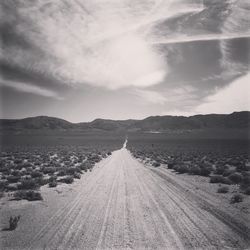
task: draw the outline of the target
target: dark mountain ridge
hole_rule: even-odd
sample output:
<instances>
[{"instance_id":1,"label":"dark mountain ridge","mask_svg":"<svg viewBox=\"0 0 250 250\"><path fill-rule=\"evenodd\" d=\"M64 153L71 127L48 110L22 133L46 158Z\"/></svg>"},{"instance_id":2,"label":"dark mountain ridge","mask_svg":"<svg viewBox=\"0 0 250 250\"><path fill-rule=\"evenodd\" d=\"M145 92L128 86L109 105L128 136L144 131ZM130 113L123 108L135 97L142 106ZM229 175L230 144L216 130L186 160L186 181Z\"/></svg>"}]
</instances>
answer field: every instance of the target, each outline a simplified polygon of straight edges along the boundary
<instances>
[{"instance_id":1,"label":"dark mountain ridge","mask_svg":"<svg viewBox=\"0 0 250 250\"><path fill-rule=\"evenodd\" d=\"M219 114L197 115L188 117L182 116L153 116L140 120L135 120L131 119L127 120L120 120L98 119L91 122L72 123L65 120L53 117L43 116L33 117L21 119L0 119L0 130L12 130L16 131L23 130L80 130L78 131L89 130L93 131L97 130L104 131L153 131L151 132L157 131L162 132L172 130L185 130L208 129L250 129L250 111L243 111L241 112L235 112L231 114Z\"/></svg>"}]
</instances>

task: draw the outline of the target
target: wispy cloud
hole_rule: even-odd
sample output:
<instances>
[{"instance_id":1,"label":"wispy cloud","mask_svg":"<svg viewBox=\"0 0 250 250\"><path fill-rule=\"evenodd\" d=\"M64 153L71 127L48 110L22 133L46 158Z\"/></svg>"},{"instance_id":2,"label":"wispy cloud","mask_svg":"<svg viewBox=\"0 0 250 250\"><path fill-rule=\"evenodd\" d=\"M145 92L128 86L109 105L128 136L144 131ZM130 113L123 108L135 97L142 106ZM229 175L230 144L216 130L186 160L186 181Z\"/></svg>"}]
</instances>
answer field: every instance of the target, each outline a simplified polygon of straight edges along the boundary
<instances>
[{"instance_id":1,"label":"wispy cloud","mask_svg":"<svg viewBox=\"0 0 250 250\"><path fill-rule=\"evenodd\" d=\"M221 64L226 70L233 70L249 71L250 63L250 5L250 1L232 1L231 6L232 6L230 14L223 22L222 30L221 30L223 34L238 34L238 38L244 38L245 33L245 38L249 38L244 40L236 39L231 40L229 39L222 40L220 43L221 53L222 53Z\"/></svg>"},{"instance_id":2,"label":"wispy cloud","mask_svg":"<svg viewBox=\"0 0 250 250\"><path fill-rule=\"evenodd\" d=\"M53 98L58 100L62 100L62 97L61 97L55 92L51 90L38 86L32 85L22 82L17 82L13 81L3 80L0 79L0 87L2 86L14 89L15 90L20 92L29 93L45 97Z\"/></svg>"},{"instance_id":3,"label":"wispy cloud","mask_svg":"<svg viewBox=\"0 0 250 250\"><path fill-rule=\"evenodd\" d=\"M177 95L172 100L178 100L176 105L171 105L171 99L165 96L168 101L166 101L168 108L160 114L163 115L189 116L198 114L219 113L231 113L235 111L239 111L246 110L250 111L250 84L249 86L250 78L250 74L242 76L234 81L230 85L225 87L221 89L216 90L208 96L204 97L200 100L195 101L194 95L192 94L192 90L177 89L176 93ZM177 93L182 94L184 97L180 97Z\"/></svg>"},{"instance_id":4,"label":"wispy cloud","mask_svg":"<svg viewBox=\"0 0 250 250\"><path fill-rule=\"evenodd\" d=\"M195 89L190 86L185 86L181 87L178 87L162 91L150 89L135 89L132 94L138 97L146 104L153 104L164 105L171 109L174 109L180 106L182 111L186 108L188 109L190 105L194 104L195 95Z\"/></svg>"},{"instance_id":5,"label":"wispy cloud","mask_svg":"<svg viewBox=\"0 0 250 250\"><path fill-rule=\"evenodd\" d=\"M215 33L217 34L212 34L192 35L189 36L187 35L182 35L172 38L162 39L158 39L154 41L151 41L152 44L171 44L186 43L200 41L222 40L229 40L243 38L250 38L250 32L247 32L247 33L221 34Z\"/></svg>"},{"instance_id":6,"label":"wispy cloud","mask_svg":"<svg viewBox=\"0 0 250 250\"><path fill-rule=\"evenodd\" d=\"M41 0L30 3L18 0L14 3L4 0L2 4L5 13L4 18L4 24L15 28L14 33L23 34L25 40L32 44L33 48L20 48L17 44L11 43L11 36L5 46L2 60L15 65L23 65L31 71L44 73L69 84L82 83L114 89L130 86L142 87L154 85L163 81L168 71L168 65L166 59L149 41L151 26L158 20L174 16L179 13L184 13L200 11L202 4L185 4L181 1L161 1L157 0L135 1L114 1L108 0L104 2L99 0L89 1L78 0L68 2L60 1ZM44 53L37 52L34 48L41 48Z\"/></svg>"},{"instance_id":7,"label":"wispy cloud","mask_svg":"<svg viewBox=\"0 0 250 250\"><path fill-rule=\"evenodd\" d=\"M136 89L133 94L141 99L143 103L148 104L158 104L162 105L166 102L166 98L160 93L155 91L149 90Z\"/></svg>"},{"instance_id":8,"label":"wispy cloud","mask_svg":"<svg viewBox=\"0 0 250 250\"><path fill-rule=\"evenodd\" d=\"M196 113L204 113L202 114L211 113L230 113L234 111L250 110L250 74L248 74L236 80L230 85L220 90L216 93L206 98L203 104L199 105L198 106L195 110Z\"/></svg>"}]
</instances>

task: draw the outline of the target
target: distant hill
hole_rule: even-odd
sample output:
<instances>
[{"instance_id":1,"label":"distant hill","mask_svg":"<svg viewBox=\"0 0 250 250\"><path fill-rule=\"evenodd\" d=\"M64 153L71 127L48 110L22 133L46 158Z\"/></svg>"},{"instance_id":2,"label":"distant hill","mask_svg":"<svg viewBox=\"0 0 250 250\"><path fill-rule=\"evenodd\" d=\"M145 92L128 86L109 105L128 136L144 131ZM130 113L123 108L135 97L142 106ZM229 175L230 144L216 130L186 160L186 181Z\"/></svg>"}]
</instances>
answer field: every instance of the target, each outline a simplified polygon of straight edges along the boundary
<instances>
[{"instance_id":1,"label":"distant hill","mask_svg":"<svg viewBox=\"0 0 250 250\"><path fill-rule=\"evenodd\" d=\"M231 114L219 114L197 115L188 117L182 116L153 116L140 120L119 120L97 119L91 122L76 123L72 123L62 119L52 117L42 116L20 119L0 119L0 130L16 131L29 130L62 130L97 131L131 131L154 132L161 132L173 130L186 130L209 129L246 129L250 128L250 111L243 111L241 112L235 112Z\"/></svg>"},{"instance_id":2,"label":"distant hill","mask_svg":"<svg viewBox=\"0 0 250 250\"><path fill-rule=\"evenodd\" d=\"M97 119L89 123L90 128L94 129L105 130L111 130L109 131L116 130L126 130L133 127L136 124L137 120L131 120L133 119L125 120L117 120L101 119Z\"/></svg>"},{"instance_id":3,"label":"distant hill","mask_svg":"<svg viewBox=\"0 0 250 250\"><path fill-rule=\"evenodd\" d=\"M33 117L21 119L1 119L0 122L0 129L14 130L39 129L70 129L74 128L74 124L62 119L51 117L43 116L39 116L37 117Z\"/></svg>"},{"instance_id":4,"label":"distant hill","mask_svg":"<svg viewBox=\"0 0 250 250\"><path fill-rule=\"evenodd\" d=\"M235 112L229 115L219 114L197 115L188 117L180 116L153 116L137 122L136 126L141 130L145 131L150 130L160 131L169 130L182 130L205 129L210 129L233 128L239 128L237 129L245 128L249 128L250 124L250 112L244 111L246 112Z\"/></svg>"}]
</instances>

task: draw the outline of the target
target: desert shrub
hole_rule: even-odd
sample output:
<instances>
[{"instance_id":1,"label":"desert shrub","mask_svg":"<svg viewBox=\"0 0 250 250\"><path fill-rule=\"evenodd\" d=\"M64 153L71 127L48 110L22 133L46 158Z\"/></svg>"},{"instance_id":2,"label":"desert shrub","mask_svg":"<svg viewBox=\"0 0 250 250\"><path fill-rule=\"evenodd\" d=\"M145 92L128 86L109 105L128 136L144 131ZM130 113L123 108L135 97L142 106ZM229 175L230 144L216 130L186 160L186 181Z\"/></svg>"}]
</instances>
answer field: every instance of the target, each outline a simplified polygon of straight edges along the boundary
<instances>
[{"instance_id":1,"label":"desert shrub","mask_svg":"<svg viewBox=\"0 0 250 250\"><path fill-rule=\"evenodd\" d=\"M227 184L229 185L233 183L227 178L219 175L213 175L215 176L211 176L210 179L210 183L220 183Z\"/></svg>"},{"instance_id":2,"label":"desert shrub","mask_svg":"<svg viewBox=\"0 0 250 250\"><path fill-rule=\"evenodd\" d=\"M163 159L162 158L161 163L167 165L168 163L169 162L165 159Z\"/></svg>"},{"instance_id":3,"label":"desert shrub","mask_svg":"<svg viewBox=\"0 0 250 250\"><path fill-rule=\"evenodd\" d=\"M32 171L33 173L33 168L32 167L28 167L27 169L26 167L26 170L30 175Z\"/></svg>"},{"instance_id":4,"label":"desert shrub","mask_svg":"<svg viewBox=\"0 0 250 250\"><path fill-rule=\"evenodd\" d=\"M23 189L22 191L18 191L14 194L14 198L17 200L25 199L29 201L43 200L41 199L43 199L40 193L32 190L24 191Z\"/></svg>"},{"instance_id":5,"label":"desert shrub","mask_svg":"<svg viewBox=\"0 0 250 250\"><path fill-rule=\"evenodd\" d=\"M22 167L25 168L32 168L32 164L29 162L24 162L23 164L22 162Z\"/></svg>"},{"instance_id":6,"label":"desert shrub","mask_svg":"<svg viewBox=\"0 0 250 250\"><path fill-rule=\"evenodd\" d=\"M246 195L250 195L250 187L247 187L244 191L244 192Z\"/></svg>"},{"instance_id":7,"label":"desert shrub","mask_svg":"<svg viewBox=\"0 0 250 250\"><path fill-rule=\"evenodd\" d=\"M0 190L4 190L7 185L7 181L3 180L1 180L0 183Z\"/></svg>"},{"instance_id":8,"label":"desert shrub","mask_svg":"<svg viewBox=\"0 0 250 250\"><path fill-rule=\"evenodd\" d=\"M106 154L110 156L110 155L113 153L109 152Z\"/></svg>"},{"instance_id":9,"label":"desert shrub","mask_svg":"<svg viewBox=\"0 0 250 250\"><path fill-rule=\"evenodd\" d=\"M211 173L211 169L207 167L204 167L200 169L200 175L203 176L209 176Z\"/></svg>"},{"instance_id":10,"label":"desert shrub","mask_svg":"<svg viewBox=\"0 0 250 250\"><path fill-rule=\"evenodd\" d=\"M80 171L80 169L75 167L70 167L72 168L66 169L66 173L70 175L74 175L75 173L79 173Z\"/></svg>"},{"instance_id":11,"label":"desert shrub","mask_svg":"<svg viewBox=\"0 0 250 250\"><path fill-rule=\"evenodd\" d=\"M243 201L243 196L240 194L234 194L231 198L230 202L233 203L238 203Z\"/></svg>"},{"instance_id":12,"label":"desert shrub","mask_svg":"<svg viewBox=\"0 0 250 250\"><path fill-rule=\"evenodd\" d=\"M178 170L180 166L181 165L176 165L178 164L174 165L172 169L176 171L177 173L178 171Z\"/></svg>"},{"instance_id":13,"label":"desert shrub","mask_svg":"<svg viewBox=\"0 0 250 250\"><path fill-rule=\"evenodd\" d=\"M13 176L20 176L20 172L17 170L13 170L12 173Z\"/></svg>"},{"instance_id":14,"label":"desert shrub","mask_svg":"<svg viewBox=\"0 0 250 250\"><path fill-rule=\"evenodd\" d=\"M66 174L66 169L60 169L57 174L59 176L65 176Z\"/></svg>"},{"instance_id":15,"label":"desert shrub","mask_svg":"<svg viewBox=\"0 0 250 250\"><path fill-rule=\"evenodd\" d=\"M44 174L54 174L52 173L56 172L56 168L54 167L46 167L42 170Z\"/></svg>"},{"instance_id":16,"label":"desert shrub","mask_svg":"<svg viewBox=\"0 0 250 250\"><path fill-rule=\"evenodd\" d=\"M78 166L76 166L76 172L81 174L82 172L81 168Z\"/></svg>"},{"instance_id":17,"label":"desert shrub","mask_svg":"<svg viewBox=\"0 0 250 250\"><path fill-rule=\"evenodd\" d=\"M33 189L37 187L37 184L35 180L31 179L26 179L22 180L21 179L21 183L18 185L18 189Z\"/></svg>"},{"instance_id":18,"label":"desert shrub","mask_svg":"<svg viewBox=\"0 0 250 250\"><path fill-rule=\"evenodd\" d=\"M82 164L78 167L80 167L80 169L86 172L87 172L88 168L86 165L87 164Z\"/></svg>"},{"instance_id":19,"label":"desert shrub","mask_svg":"<svg viewBox=\"0 0 250 250\"><path fill-rule=\"evenodd\" d=\"M108 155L106 153L102 153L101 156L102 158L106 158Z\"/></svg>"},{"instance_id":20,"label":"desert shrub","mask_svg":"<svg viewBox=\"0 0 250 250\"><path fill-rule=\"evenodd\" d=\"M232 185L233 184L231 180L229 179L227 178L229 177L224 177L223 180L222 184L223 182L223 184Z\"/></svg>"},{"instance_id":21,"label":"desert shrub","mask_svg":"<svg viewBox=\"0 0 250 250\"><path fill-rule=\"evenodd\" d=\"M227 169L223 172L223 176L227 177L228 176L235 173L235 170L231 169Z\"/></svg>"},{"instance_id":22,"label":"desert shrub","mask_svg":"<svg viewBox=\"0 0 250 250\"><path fill-rule=\"evenodd\" d=\"M73 176L75 177L73 178L80 179L81 178L81 174L76 172L75 172Z\"/></svg>"},{"instance_id":23,"label":"desert shrub","mask_svg":"<svg viewBox=\"0 0 250 250\"><path fill-rule=\"evenodd\" d=\"M19 164L23 163L23 160L21 159L15 159L14 162L14 164Z\"/></svg>"},{"instance_id":24,"label":"desert shrub","mask_svg":"<svg viewBox=\"0 0 250 250\"><path fill-rule=\"evenodd\" d=\"M234 173L228 176L228 178L233 182L237 184L241 182L242 180L242 175L239 173Z\"/></svg>"},{"instance_id":25,"label":"desert shrub","mask_svg":"<svg viewBox=\"0 0 250 250\"><path fill-rule=\"evenodd\" d=\"M56 181L57 180L57 176L53 175L49 177L48 181L51 182Z\"/></svg>"},{"instance_id":26,"label":"desert shrub","mask_svg":"<svg viewBox=\"0 0 250 250\"><path fill-rule=\"evenodd\" d=\"M92 162L86 161L80 165L80 169L86 172L87 172L88 169L92 169L93 167L94 166L90 163Z\"/></svg>"},{"instance_id":27,"label":"desert shrub","mask_svg":"<svg viewBox=\"0 0 250 250\"><path fill-rule=\"evenodd\" d=\"M89 156L88 159L90 161L96 163L100 161L101 159L101 157L100 156L96 154L93 154Z\"/></svg>"},{"instance_id":28,"label":"desert shrub","mask_svg":"<svg viewBox=\"0 0 250 250\"><path fill-rule=\"evenodd\" d=\"M9 183L7 187L6 185L6 189L9 191L16 191L18 188L18 183L10 183L10 185Z\"/></svg>"},{"instance_id":29,"label":"desert shrub","mask_svg":"<svg viewBox=\"0 0 250 250\"><path fill-rule=\"evenodd\" d=\"M249 171L250 169L250 167L244 163L239 163L241 164L238 164L236 168L238 172L247 171Z\"/></svg>"},{"instance_id":30,"label":"desert shrub","mask_svg":"<svg viewBox=\"0 0 250 250\"><path fill-rule=\"evenodd\" d=\"M222 186L224 187L219 187L217 191L219 193L228 193L229 192L229 188L226 186Z\"/></svg>"},{"instance_id":31,"label":"desert shrub","mask_svg":"<svg viewBox=\"0 0 250 250\"><path fill-rule=\"evenodd\" d=\"M218 175L222 175L226 169L229 169L225 166L220 166L222 165L218 166L217 165L215 172L214 173Z\"/></svg>"},{"instance_id":32,"label":"desert shrub","mask_svg":"<svg viewBox=\"0 0 250 250\"><path fill-rule=\"evenodd\" d=\"M19 181L20 180L20 176L15 176L11 175L7 177L8 182L11 183L15 183Z\"/></svg>"},{"instance_id":33,"label":"desert shrub","mask_svg":"<svg viewBox=\"0 0 250 250\"><path fill-rule=\"evenodd\" d=\"M74 179L72 176L67 176L59 180L62 182L67 183L65 184L69 184L73 183Z\"/></svg>"},{"instance_id":34,"label":"desert shrub","mask_svg":"<svg viewBox=\"0 0 250 250\"><path fill-rule=\"evenodd\" d=\"M25 167L24 166L23 164L22 164L15 164L15 169L20 170Z\"/></svg>"},{"instance_id":35,"label":"desert shrub","mask_svg":"<svg viewBox=\"0 0 250 250\"><path fill-rule=\"evenodd\" d=\"M223 182L223 178L225 177L218 175L213 175L215 176L211 176L210 179L210 183L222 183Z\"/></svg>"},{"instance_id":36,"label":"desert shrub","mask_svg":"<svg viewBox=\"0 0 250 250\"><path fill-rule=\"evenodd\" d=\"M189 170L188 166L184 165L180 165L176 170L177 172L182 174L183 173L188 173L189 171Z\"/></svg>"},{"instance_id":37,"label":"desert shrub","mask_svg":"<svg viewBox=\"0 0 250 250\"><path fill-rule=\"evenodd\" d=\"M241 184L241 188L244 189L248 188L249 186L250 188L250 176L243 176Z\"/></svg>"},{"instance_id":38,"label":"desert shrub","mask_svg":"<svg viewBox=\"0 0 250 250\"><path fill-rule=\"evenodd\" d=\"M197 166L191 166L189 170L189 173L193 175L200 175L201 171L201 169Z\"/></svg>"},{"instance_id":39,"label":"desert shrub","mask_svg":"<svg viewBox=\"0 0 250 250\"><path fill-rule=\"evenodd\" d=\"M173 169L175 164L173 162L169 162L167 165L167 166L169 169Z\"/></svg>"},{"instance_id":40,"label":"desert shrub","mask_svg":"<svg viewBox=\"0 0 250 250\"><path fill-rule=\"evenodd\" d=\"M40 178L35 178L34 180L37 184L38 186L42 186L47 184L47 183L50 181L46 178L38 177Z\"/></svg>"},{"instance_id":41,"label":"desert shrub","mask_svg":"<svg viewBox=\"0 0 250 250\"><path fill-rule=\"evenodd\" d=\"M31 177L33 178L42 177L43 175L43 173L39 171L35 171L31 172Z\"/></svg>"},{"instance_id":42,"label":"desert shrub","mask_svg":"<svg viewBox=\"0 0 250 250\"><path fill-rule=\"evenodd\" d=\"M10 217L9 222L9 228L7 229L11 230L15 230L17 228L19 220L20 220L20 214L19 216L11 217L13 216Z\"/></svg>"},{"instance_id":43,"label":"desert shrub","mask_svg":"<svg viewBox=\"0 0 250 250\"><path fill-rule=\"evenodd\" d=\"M3 173L6 175L10 175L11 171L10 167L6 166L2 168L1 171Z\"/></svg>"},{"instance_id":44,"label":"desert shrub","mask_svg":"<svg viewBox=\"0 0 250 250\"><path fill-rule=\"evenodd\" d=\"M159 167L161 165L160 162L156 162L158 161L154 162L153 162L152 166L155 167Z\"/></svg>"},{"instance_id":45,"label":"desert shrub","mask_svg":"<svg viewBox=\"0 0 250 250\"><path fill-rule=\"evenodd\" d=\"M58 181L54 180L50 182L49 183L49 187L52 187L50 188L55 187L57 186L57 182Z\"/></svg>"}]
</instances>

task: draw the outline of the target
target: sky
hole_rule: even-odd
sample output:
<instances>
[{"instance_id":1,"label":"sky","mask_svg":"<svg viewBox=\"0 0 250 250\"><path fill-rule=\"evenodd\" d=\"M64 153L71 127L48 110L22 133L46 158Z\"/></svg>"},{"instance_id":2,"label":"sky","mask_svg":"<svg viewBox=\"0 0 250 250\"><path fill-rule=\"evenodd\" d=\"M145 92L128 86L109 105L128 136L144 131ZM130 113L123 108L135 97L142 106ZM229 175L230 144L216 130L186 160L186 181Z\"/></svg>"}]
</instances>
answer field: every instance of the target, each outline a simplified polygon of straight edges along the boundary
<instances>
[{"instance_id":1,"label":"sky","mask_svg":"<svg viewBox=\"0 0 250 250\"><path fill-rule=\"evenodd\" d=\"M140 119L153 115L186 115L217 113L231 113L235 111L250 110L250 4L249 0L91 0L2 0L0 6L0 118L21 118L33 116L45 115L62 118L72 122L91 121L97 118L118 119Z\"/></svg>"}]
</instances>

